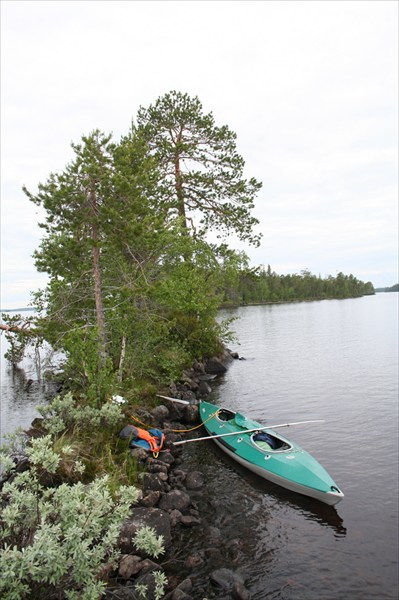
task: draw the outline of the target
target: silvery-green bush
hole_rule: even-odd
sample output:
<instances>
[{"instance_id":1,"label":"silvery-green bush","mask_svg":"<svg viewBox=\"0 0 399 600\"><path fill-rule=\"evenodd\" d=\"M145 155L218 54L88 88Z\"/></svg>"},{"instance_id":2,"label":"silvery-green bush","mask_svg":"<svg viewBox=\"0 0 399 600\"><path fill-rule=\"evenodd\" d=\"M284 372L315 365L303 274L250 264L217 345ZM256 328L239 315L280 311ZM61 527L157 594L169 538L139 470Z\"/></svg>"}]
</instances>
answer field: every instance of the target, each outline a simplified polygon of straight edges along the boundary
<instances>
[{"instance_id":1,"label":"silvery-green bush","mask_svg":"<svg viewBox=\"0 0 399 600\"><path fill-rule=\"evenodd\" d=\"M58 434L69 428L87 429L99 428L100 424L111 427L118 424L122 418L121 406L107 402L99 408L87 405L85 406L79 406L70 392L62 396L56 396L50 403L38 407L38 410L43 417L43 424L47 431L54 435Z\"/></svg>"},{"instance_id":2,"label":"silvery-green bush","mask_svg":"<svg viewBox=\"0 0 399 600\"><path fill-rule=\"evenodd\" d=\"M110 494L107 475L96 479L88 485L79 482L72 485L64 484L57 487L46 487L43 482L43 474L55 474L63 453L68 454L68 446L59 453L53 450L51 435L33 440L25 450L31 468L21 473L13 473L11 478L4 484L0 493L1 514L0 519L0 597L4 600L20 600L26 598L65 598L69 600L93 600L101 597L106 584L101 578L101 570L104 565L116 565L120 553L116 547L122 522L127 518L132 504L138 500L138 490L133 486L120 487L116 495ZM163 552L162 539L149 530L139 534L138 543L157 556ZM5 472L14 466L13 461L3 460ZM6 450L2 448L2 457L7 459ZM82 469L78 462L75 468ZM8 452L13 453L13 445Z\"/></svg>"}]
</instances>

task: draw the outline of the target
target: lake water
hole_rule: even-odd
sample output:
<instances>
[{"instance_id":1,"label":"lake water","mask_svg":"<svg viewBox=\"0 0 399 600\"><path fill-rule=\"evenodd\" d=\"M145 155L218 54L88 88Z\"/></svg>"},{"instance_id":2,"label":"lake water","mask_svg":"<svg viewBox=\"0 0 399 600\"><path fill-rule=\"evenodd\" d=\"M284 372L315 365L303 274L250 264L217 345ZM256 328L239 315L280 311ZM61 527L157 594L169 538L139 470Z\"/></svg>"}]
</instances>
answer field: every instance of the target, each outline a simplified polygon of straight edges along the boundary
<instances>
[{"instance_id":1,"label":"lake water","mask_svg":"<svg viewBox=\"0 0 399 600\"><path fill-rule=\"evenodd\" d=\"M239 410L247 416L263 423L280 423L313 419L325 419L325 423L299 426L284 430L285 435L299 443L322 463L345 494L345 498L334 508L285 491L238 468L211 442L187 445L191 466L207 472L207 489L202 502L210 526L221 528L224 566L243 571L252 599L317 600L398 600L398 293L386 293L357 299L246 307L222 312L224 317L237 316L234 326L239 344L230 344L245 360L234 362L216 386L212 395L216 404ZM199 540L198 551L205 546L213 529L205 528ZM231 553L231 547L239 548L237 557Z\"/></svg>"},{"instance_id":2,"label":"lake water","mask_svg":"<svg viewBox=\"0 0 399 600\"><path fill-rule=\"evenodd\" d=\"M210 441L183 446L184 466L204 472L206 487L193 495L202 517L202 526L179 531L175 552L178 576L193 576L195 598L232 598L209 586L209 573L213 568L226 567L242 573L253 600L398 600L398 293L386 293L357 299L247 307L223 311L223 317L239 317L234 326L238 341L229 345L246 360L234 361L226 374L214 384L211 399L217 404L239 410L247 416L266 424L325 418L323 423L288 428L284 433L314 455L328 471L345 494L345 498L334 508L283 490L239 468ZM29 425L43 391L37 382L27 387L22 374L8 372L2 359L2 431ZM194 569L185 560L188 555L199 557ZM35 380L33 372L27 375Z\"/></svg>"},{"instance_id":3,"label":"lake water","mask_svg":"<svg viewBox=\"0 0 399 600\"><path fill-rule=\"evenodd\" d=\"M0 392L1 396L0 405L0 444L5 442L5 436L19 428L28 428L35 417L41 417L35 408L44 402L47 397L52 397L57 384L41 381L38 377L38 373L35 364L33 351L28 350L27 355L16 369L12 369L9 364L4 358L4 354L9 347L3 331L0 337ZM26 311L24 315L32 315L31 311Z\"/></svg>"}]
</instances>

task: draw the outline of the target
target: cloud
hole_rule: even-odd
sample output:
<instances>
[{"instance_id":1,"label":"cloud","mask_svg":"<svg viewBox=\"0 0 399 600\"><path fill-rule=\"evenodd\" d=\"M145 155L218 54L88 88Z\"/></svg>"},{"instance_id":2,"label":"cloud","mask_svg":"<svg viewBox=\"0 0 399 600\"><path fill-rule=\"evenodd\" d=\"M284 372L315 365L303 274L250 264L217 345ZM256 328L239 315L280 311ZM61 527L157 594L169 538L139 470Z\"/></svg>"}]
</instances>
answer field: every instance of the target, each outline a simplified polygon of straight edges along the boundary
<instances>
[{"instance_id":1,"label":"cloud","mask_svg":"<svg viewBox=\"0 0 399 600\"><path fill-rule=\"evenodd\" d=\"M397 279L397 170L398 4L393 2L279 1L192 2L155 1L50 2L2 0L1 98L2 114L2 268L11 279L14 261L16 282L20 282L25 264L27 285L35 282L36 274L31 256L40 239L36 212L20 190L23 184L33 191L53 171L62 170L73 155L69 144L95 128L114 133L116 139L127 131L140 105L147 106L172 88L200 97L206 113L212 111L218 125L226 124L237 133L238 149L246 161L246 174L265 183L254 208L264 235L261 249L245 248L254 264L272 264L272 268L295 272L307 267L315 272L353 272L357 277L361 273L377 285L392 285ZM10 297L2 285L5 301Z\"/></svg>"}]
</instances>

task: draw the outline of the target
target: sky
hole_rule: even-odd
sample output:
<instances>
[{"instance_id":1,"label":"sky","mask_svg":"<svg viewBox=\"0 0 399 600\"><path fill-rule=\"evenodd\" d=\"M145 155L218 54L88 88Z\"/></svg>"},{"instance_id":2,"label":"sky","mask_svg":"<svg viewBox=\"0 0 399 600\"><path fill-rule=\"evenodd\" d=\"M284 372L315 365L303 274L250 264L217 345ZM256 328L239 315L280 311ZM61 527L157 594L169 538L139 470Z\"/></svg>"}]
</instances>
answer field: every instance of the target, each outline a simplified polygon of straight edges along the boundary
<instances>
[{"instance_id":1,"label":"sky","mask_svg":"<svg viewBox=\"0 0 399 600\"><path fill-rule=\"evenodd\" d=\"M237 134L237 147L245 162L245 175L264 182L253 209L263 236L260 248L252 248L230 237L230 245L247 253L252 265L268 265L279 274L298 273L305 269L323 277L341 272L383 288L398 283L398 2L381 0L242 1L238 0L122 1L35 1L1 0L1 309L27 307L31 292L45 286L46 276L36 271L32 254L43 236L38 224L45 216L22 192L23 184L34 193L52 172L61 172L74 156L70 145L97 128L113 135L115 141L128 132L140 106L147 107L171 89L199 97L205 113L212 112L217 126L226 125Z\"/></svg>"}]
</instances>

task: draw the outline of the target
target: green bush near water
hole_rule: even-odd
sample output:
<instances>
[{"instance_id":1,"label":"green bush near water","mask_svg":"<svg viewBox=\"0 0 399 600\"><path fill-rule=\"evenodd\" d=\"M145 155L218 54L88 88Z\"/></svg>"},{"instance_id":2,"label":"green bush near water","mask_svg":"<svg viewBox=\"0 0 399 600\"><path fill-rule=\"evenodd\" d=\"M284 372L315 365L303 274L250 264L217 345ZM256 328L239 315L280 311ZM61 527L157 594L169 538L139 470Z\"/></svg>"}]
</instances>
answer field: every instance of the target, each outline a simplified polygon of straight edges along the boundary
<instances>
[{"instance_id":1,"label":"green bush near water","mask_svg":"<svg viewBox=\"0 0 399 600\"><path fill-rule=\"evenodd\" d=\"M4 484L0 493L1 512L0 523L0 597L6 600L18 600L26 598L58 598L92 600L100 598L107 584L105 565L115 568L120 554L117 545L120 528L139 496L138 488L130 483L136 480L137 470L124 441L123 446L115 433L124 419L119 406L107 403L98 409L77 405L70 393L40 409L44 417L43 424L49 434L28 440L25 434L13 434L8 445L0 449L3 473L13 472L16 460L26 459L30 467L25 471L16 473ZM144 528L136 534L135 545L156 557L163 553L163 540L150 528ZM161 599L165 582L165 576L156 580L156 595Z\"/></svg>"}]
</instances>

